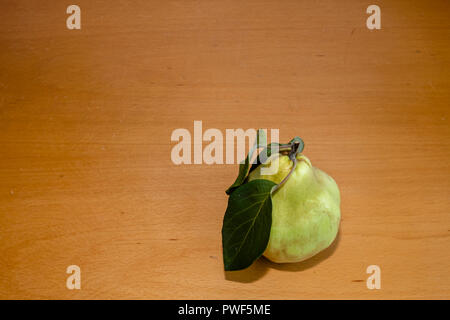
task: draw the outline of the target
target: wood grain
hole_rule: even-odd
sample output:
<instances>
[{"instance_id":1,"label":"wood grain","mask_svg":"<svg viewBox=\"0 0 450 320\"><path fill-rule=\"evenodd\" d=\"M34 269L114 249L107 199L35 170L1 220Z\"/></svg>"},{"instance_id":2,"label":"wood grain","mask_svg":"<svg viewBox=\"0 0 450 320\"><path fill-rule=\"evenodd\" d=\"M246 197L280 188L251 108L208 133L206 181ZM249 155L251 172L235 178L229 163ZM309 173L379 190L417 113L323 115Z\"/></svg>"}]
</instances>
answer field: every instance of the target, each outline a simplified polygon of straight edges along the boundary
<instances>
[{"instance_id":1,"label":"wood grain","mask_svg":"<svg viewBox=\"0 0 450 320\"><path fill-rule=\"evenodd\" d=\"M0 299L182 299L282 299L349 298L388 299L450 299L450 125L450 44L449 1L378 1L382 14L382 30L371 31L365 27L367 3L359 1L128 1L77 0L82 12L82 30L68 30L65 26L67 1L46 1L2 0L0 10ZM303 263L277 266L262 258L244 272L223 273L220 229L228 198L224 192L237 174L237 165L174 165L170 158L172 130L179 128L193 129L193 120L202 120L204 128L279 128L282 142L299 134L306 142L305 153L313 163L333 176L341 187L343 216L339 238L330 249ZM82 290L66 289L66 266L78 264L82 271ZM381 290L366 289L366 267L373 264L381 266Z\"/></svg>"}]
</instances>

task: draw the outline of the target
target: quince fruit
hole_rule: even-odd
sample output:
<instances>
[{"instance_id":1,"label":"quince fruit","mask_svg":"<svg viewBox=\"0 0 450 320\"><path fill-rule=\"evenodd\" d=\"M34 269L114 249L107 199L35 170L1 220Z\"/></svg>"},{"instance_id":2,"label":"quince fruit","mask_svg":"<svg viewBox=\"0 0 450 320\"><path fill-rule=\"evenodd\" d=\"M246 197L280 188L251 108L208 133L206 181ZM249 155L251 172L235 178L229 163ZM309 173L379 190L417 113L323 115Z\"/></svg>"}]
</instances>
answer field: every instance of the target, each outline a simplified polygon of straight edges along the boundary
<instances>
[{"instance_id":1,"label":"quince fruit","mask_svg":"<svg viewBox=\"0 0 450 320\"><path fill-rule=\"evenodd\" d=\"M308 259L328 247L333 242L337 235L340 221L340 192L334 179L321 170L313 166L307 157L300 153L297 156L297 164L294 170L283 186L276 190L272 196L272 223L268 245L263 255L270 260L277 263L299 262ZM249 174L249 181L257 179L264 179L272 181L278 184L288 175L292 168L293 163L287 155L278 154L268 159L266 163L260 165Z\"/></svg>"}]
</instances>

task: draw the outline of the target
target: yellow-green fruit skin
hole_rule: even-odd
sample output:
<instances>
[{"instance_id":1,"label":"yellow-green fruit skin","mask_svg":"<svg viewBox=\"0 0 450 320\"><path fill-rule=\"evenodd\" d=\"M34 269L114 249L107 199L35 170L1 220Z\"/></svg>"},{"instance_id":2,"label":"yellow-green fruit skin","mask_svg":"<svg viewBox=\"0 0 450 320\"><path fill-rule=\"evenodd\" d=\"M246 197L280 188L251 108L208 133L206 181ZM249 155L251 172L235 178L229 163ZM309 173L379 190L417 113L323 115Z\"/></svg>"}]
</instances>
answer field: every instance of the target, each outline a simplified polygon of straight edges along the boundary
<instances>
[{"instance_id":1,"label":"yellow-green fruit skin","mask_svg":"<svg viewBox=\"0 0 450 320\"><path fill-rule=\"evenodd\" d=\"M319 169L312 166L310 160L300 153L297 157L297 165L293 173L288 179L272 196L272 226L268 245L263 255L270 260L277 263L299 262L309 258L328 247L337 236L340 220L340 192L334 179ZM261 165L249 174L249 180L262 179L270 180L278 184L287 176L293 165L292 161L285 155L281 155L265 164ZM273 176L261 171L272 168Z\"/></svg>"}]
</instances>

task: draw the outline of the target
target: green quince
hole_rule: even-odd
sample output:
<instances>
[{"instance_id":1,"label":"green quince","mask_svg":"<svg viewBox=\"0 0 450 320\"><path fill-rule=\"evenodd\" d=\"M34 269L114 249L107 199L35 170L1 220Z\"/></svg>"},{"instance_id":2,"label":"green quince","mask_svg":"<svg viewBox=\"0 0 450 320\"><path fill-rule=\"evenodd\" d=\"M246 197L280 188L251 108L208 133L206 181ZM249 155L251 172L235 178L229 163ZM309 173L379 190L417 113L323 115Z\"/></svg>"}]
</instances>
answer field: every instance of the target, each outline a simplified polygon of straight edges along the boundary
<instances>
[{"instance_id":1,"label":"green quince","mask_svg":"<svg viewBox=\"0 0 450 320\"><path fill-rule=\"evenodd\" d=\"M277 263L299 262L311 257L328 247L333 242L337 235L340 221L340 192L334 179L318 168L312 166L310 160L300 152L297 156L297 164L294 170L283 186L276 190L272 196L272 223L268 245L263 255L270 260ZM272 181L278 184L288 175L292 168L293 163L287 155L277 154L251 172L249 176L249 181L257 179L264 179Z\"/></svg>"}]
</instances>

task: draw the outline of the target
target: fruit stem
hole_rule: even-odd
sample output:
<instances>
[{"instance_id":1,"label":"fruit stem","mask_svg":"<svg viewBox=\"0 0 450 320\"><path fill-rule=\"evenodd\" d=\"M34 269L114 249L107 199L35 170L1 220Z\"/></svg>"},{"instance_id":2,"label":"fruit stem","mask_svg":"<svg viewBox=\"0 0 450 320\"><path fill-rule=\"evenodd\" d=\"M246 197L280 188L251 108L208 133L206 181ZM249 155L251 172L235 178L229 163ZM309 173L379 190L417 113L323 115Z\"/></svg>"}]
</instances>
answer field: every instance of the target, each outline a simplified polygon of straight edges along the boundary
<instances>
[{"instance_id":1,"label":"fruit stem","mask_svg":"<svg viewBox=\"0 0 450 320\"><path fill-rule=\"evenodd\" d=\"M303 144L301 148L300 146L300 142L295 141L291 143L286 145L281 145L279 150L281 154L283 152L289 151L289 159L293 162L293 166L287 176L277 185L273 188L272 193L274 193L287 181L294 171L296 167L297 163L297 154L302 151L303 147Z\"/></svg>"},{"instance_id":2,"label":"fruit stem","mask_svg":"<svg viewBox=\"0 0 450 320\"><path fill-rule=\"evenodd\" d=\"M291 152L292 148L292 144L280 144L278 147L279 153L282 153Z\"/></svg>"}]
</instances>

